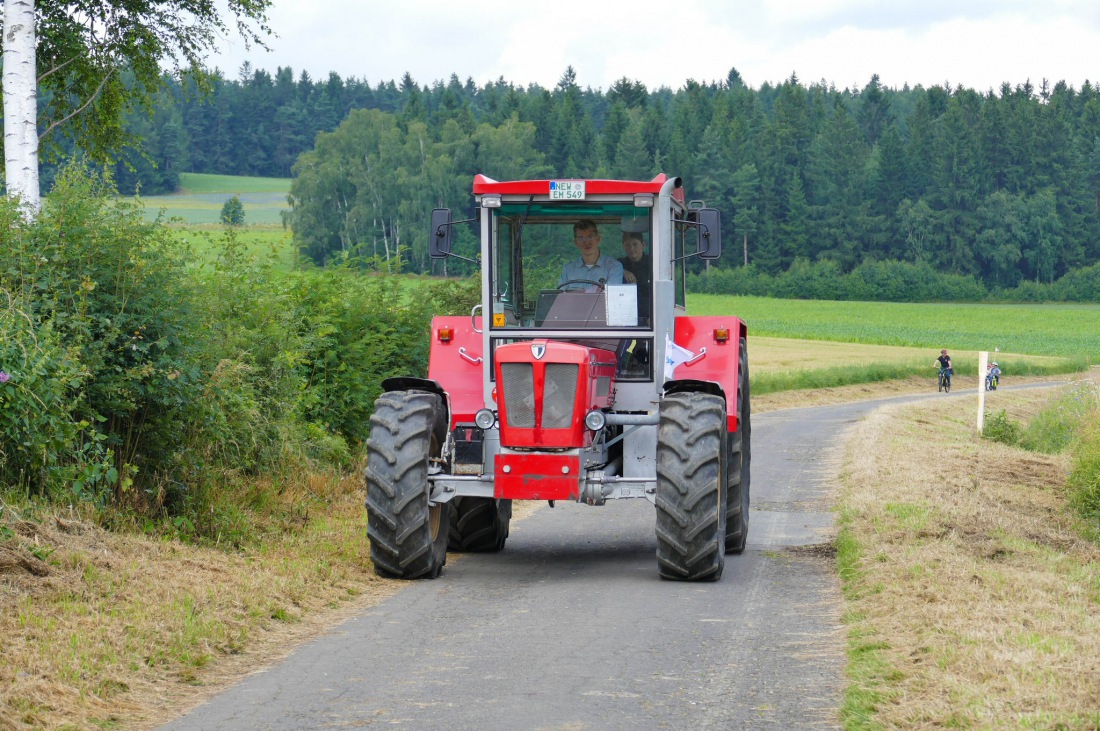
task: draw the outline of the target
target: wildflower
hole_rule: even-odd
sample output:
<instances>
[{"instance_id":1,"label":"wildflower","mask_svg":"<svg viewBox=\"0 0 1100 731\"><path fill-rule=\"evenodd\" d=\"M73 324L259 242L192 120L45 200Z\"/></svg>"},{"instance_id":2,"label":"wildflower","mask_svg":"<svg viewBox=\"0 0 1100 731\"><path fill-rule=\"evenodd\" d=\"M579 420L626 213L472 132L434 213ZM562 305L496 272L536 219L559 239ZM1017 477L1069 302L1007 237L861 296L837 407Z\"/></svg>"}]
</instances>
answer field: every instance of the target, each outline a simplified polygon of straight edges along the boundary
<instances>
[{"instance_id":1,"label":"wildflower","mask_svg":"<svg viewBox=\"0 0 1100 731\"><path fill-rule=\"evenodd\" d=\"M10 380L11 376L4 371L0 370L0 385L6 383Z\"/></svg>"}]
</instances>

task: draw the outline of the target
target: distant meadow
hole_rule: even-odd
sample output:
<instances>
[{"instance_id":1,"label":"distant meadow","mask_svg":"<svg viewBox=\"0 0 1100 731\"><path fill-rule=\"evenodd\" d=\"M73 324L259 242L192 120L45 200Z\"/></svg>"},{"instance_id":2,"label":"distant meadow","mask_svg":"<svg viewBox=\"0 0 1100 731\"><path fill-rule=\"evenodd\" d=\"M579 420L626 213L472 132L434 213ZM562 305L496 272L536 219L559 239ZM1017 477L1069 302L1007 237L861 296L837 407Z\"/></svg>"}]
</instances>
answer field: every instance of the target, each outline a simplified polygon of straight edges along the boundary
<instances>
[{"instance_id":1,"label":"distant meadow","mask_svg":"<svg viewBox=\"0 0 1100 731\"><path fill-rule=\"evenodd\" d=\"M191 225L219 224L221 210L226 201L235 195L239 196L245 211L245 225L282 226L281 212L289 209L287 198L291 183L291 178L264 178L206 174L184 173L181 177L181 192L177 194L141 197L148 218L152 219L163 213L167 219L179 219L181 223Z\"/></svg>"}]
</instances>

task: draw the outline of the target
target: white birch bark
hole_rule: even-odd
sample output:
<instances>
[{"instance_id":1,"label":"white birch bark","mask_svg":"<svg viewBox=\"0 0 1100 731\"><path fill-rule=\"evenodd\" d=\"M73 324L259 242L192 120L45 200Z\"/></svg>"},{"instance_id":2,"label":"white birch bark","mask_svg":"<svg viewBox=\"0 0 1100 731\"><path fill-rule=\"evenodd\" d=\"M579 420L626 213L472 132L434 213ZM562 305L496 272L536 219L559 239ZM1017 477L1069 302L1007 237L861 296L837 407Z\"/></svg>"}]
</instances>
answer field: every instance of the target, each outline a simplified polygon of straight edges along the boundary
<instances>
[{"instance_id":1,"label":"white birch bark","mask_svg":"<svg viewBox=\"0 0 1100 731\"><path fill-rule=\"evenodd\" d=\"M40 208L37 118L37 98L35 52L36 42L34 0L4 0L4 27L3 76L2 87L4 103L4 145L7 195L20 197L28 217L36 215Z\"/></svg>"}]
</instances>

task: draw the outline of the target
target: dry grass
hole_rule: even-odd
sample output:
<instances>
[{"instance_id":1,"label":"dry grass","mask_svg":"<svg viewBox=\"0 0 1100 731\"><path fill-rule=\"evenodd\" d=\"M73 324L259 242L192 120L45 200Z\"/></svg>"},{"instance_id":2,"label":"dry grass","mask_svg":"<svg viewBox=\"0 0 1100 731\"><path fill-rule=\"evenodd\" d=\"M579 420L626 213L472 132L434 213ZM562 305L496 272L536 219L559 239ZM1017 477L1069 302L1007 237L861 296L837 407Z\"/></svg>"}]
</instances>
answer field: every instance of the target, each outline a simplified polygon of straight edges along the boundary
<instances>
[{"instance_id":1,"label":"dry grass","mask_svg":"<svg viewBox=\"0 0 1100 731\"><path fill-rule=\"evenodd\" d=\"M851 684L845 709L848 728L1100 728L1100 548L1080 538L1062 492L1068 467L1067 458L1028 453L976 437L972 399L946 399L913 406L894 406L878 411L852 431L842 470L842 569L847 601ZM997 405L1015 419L1027 419L1051 394L1050 390L997 393Z\"/></svg>"},{"instance_id":2,"label":"dry grass","mask_svg":"<svg viewBox=\"0 0 1100 731\"><path fill-rule=\"evenodd\" d=\"M870 345L836 342L764 337L752 337L749 348L750 372L757 373L776 371L804 370L865 365L870 362L894 363L931 362L938 353L925 348Z\"/></svg>"},{"instance_id":3,"label":"dry grass","mask_svg":"<svg viewBox=\"0 0 1100 731\"><path fill-rule=\"evenodd\" d=\"M354 476L337 481L312 476L301 492L286 491L281 498L289 503L325 504L295 530L267 537L262 546L240 554L106 531L71 516L52 515L40 520L7 520L3 523L13 535L0 542L0 731L37 728L152 728L174 718L230 684L287 656L297 645L400 590L405 582L375 577L369 555L361 478ZM516 522L543 506L539 503L519 503L512 517Z\"/></svg>"},{"instance_id":4,"label":"dry grass","mask_svg":"<svg viewBox=\"0 0 1100 731\"><path fill-rule=\"evenodd\" d=\"M49 728L146 727L165 721L230 682L277 659L296 644L338 620L395 592L401 583L375 578L368 555L360 481L356 478L339 483L314 480L312 488L324 491L329 508L294 532L270 539L257 551L239 554L106 532L86 522L53 515L41 521L9 521L13 535L3 543L10 561L0 560L0 729Z\"/></svg>"}]
</instances>

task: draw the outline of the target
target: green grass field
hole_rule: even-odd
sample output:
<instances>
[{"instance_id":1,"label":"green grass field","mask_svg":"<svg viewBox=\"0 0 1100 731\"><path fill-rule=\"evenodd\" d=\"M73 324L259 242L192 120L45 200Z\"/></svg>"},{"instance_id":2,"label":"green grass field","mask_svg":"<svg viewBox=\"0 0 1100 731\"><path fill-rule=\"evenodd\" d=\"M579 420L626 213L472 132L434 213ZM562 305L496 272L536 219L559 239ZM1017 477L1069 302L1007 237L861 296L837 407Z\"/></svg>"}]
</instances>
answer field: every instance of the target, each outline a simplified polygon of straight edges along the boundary
<instances>
[{"instance_id":1,"label":"green grass field","mask_svg":"<svg viewBox=\"0 0 1100 731\"><path fill-rule=\"evenodd\" d=\"M170 195L142 197L147 217L151 219L162 213L169 219L178 219L183 225L198 225L219 224L221 210L226 201L234 195L238 195L244 207L246 225L282 225L281 212L288 209L287 198L291 182L288 178L266 178L184 173L180 175L182 192Z\"/></svg>"},{"instance_id":2,"label":"green grass field","mask_svg":"<svg viewBox=\"0 0 1100 731\"><path fill-rule=\"evenodd\" d=\"M272 178L186 173L181 173L181 194L188 195L221 193L231 195L235 193L279 193L284 195L289 192L292 178Z\"/></svg>"},{"instance_id":3,"label":"green grass field","mask_svg":"<svg viewBox=\"0 0 1100 731\"><path fill-rule=\"evenodd\" d=\"M689 313L699 315L734 314L746 321L750 335L927 348L933 350L996 351L1018 354L1100 359L1100 305L1025 305L925 304L779 300L763 298L693 294L688 297Z\"/></svg>"},{"instance_id":4,"label":"green grass field","mask_svg":"<svg viewBox=\"0 0 1100 731\"><path fill-rule=\"evenodd\" d=\"M296 251L291 232L279 226L243 226L231 232L243 254L261 261L270 261L277 270L288 271L295 266L297 259ZM175 233L193 252L201 263L210 264L217 260L227 243L226 232L222 225L206 225L204 226L185 226L175 229Z\"/></svg>"}]
</instances>

